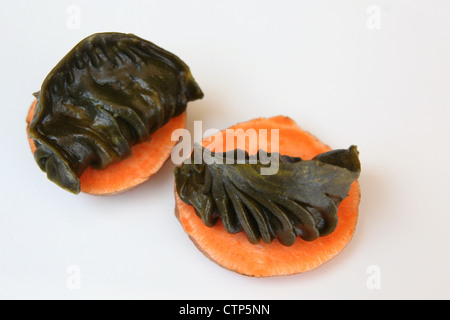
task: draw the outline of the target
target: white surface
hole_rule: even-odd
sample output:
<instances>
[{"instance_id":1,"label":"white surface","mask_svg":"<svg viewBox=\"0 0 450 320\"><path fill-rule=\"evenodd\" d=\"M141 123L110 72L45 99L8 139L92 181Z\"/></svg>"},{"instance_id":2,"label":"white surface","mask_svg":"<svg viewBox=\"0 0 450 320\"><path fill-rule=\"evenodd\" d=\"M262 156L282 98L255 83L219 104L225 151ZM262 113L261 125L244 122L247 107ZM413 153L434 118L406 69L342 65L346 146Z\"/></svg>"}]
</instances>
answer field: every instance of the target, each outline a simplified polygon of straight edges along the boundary
<instances>
[{"instance_id":1,"label":"white surface","mask_svg":"<svg viewBox=\"0 0 450 320\"><path fill-rule=\"evenodd\" d=\"M450 298L449 175L450 37L450 1L278 1L201 1L74 1L24 1L2 2L0 13L1 118L0 128L2 137L0 201L0 298L137 298L168 299L172 298L271 299L395 299ZM245 277L223 269L206 259L186 236L174 215L172 163L168 163L148 182L127 193L111 197L75 196L50 183L34 162L27 144L24 119L32 97L51 68L83 37L102 31L130 32L154 42L181 57L189 65L206 97L189 105L189 129L194 120L203 120L203 128L225 128L235 123L262 116L288 115L333 148L344 148L357 143L362 161L360 218L353 240L339 256L314 271L294 276L262 279ZM67 268L73 264L81 269L80 290L69 290ZM80 29L67 28L68 7L74 4L80 9ZM381 288L370 290L367 285L370 265L379 266ZM371 5L380 10L380 29L371 29L373 20Z\"/></svg>"}]
</instances>

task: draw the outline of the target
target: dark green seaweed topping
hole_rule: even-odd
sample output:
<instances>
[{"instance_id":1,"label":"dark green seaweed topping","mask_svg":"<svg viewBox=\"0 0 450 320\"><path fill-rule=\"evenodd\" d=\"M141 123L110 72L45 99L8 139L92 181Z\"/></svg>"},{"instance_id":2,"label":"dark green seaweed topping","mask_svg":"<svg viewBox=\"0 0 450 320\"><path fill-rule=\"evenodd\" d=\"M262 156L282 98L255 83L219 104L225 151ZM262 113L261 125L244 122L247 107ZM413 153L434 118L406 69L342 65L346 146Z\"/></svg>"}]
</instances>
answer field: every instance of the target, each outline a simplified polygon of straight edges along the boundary
<instances>
[{"instance_id":1,"label":"dark green seaweed topping","mask_svg":"<svg viewBox=\"0 0 450 320\"><path fill-rule=\"evenodd\" d=\"M193 153L190 163L185 163L175 169L177 192L182 201L194 207L196 213L206 226L213 227L220 218L228 233L244 231L250 243L257 244L261 239L266 243L270 243L276 238L285 246L293 245L297 237L310 241L329 234L335 230L338 221L337 214L339 203L348 196L352 182L359 178L360 164L356 146L352 146L348 149L336 150L323 153L308 161L275 153L268 155L260 151L257 155L251 156L240 149L221 154L205 153L205 149L199 150L204 154L200 164L195 164L194 157L198 149ZM261 175L261 168L268 167L266 156L278 162L278 172L273 175ZM245 160L242 164L237 163L238 154L244 154ZM235 159L234 164L227 164L227 159Z\"/></svg>"},{"instance_id":2,"label":"dark green seaweed topping","mask_svg":"<svg viewBox=\"0 0 450 320\"><path fill-rule=\"evenodd\" d=\"M203 93L193 78L187 65L176 56L150 42L131 34L111 33L99 33L84 39L61 60L45 79L39 92L34 117L30 126L30 134L36 144L35 160L43 171L47 172L48 178L62 187L76 194L80 191L79 177L89 165L101 169L125 158L131 154L131 146L150 139L151 134L165 124L172 118L184 112L189 101L203 98Z\"/></svg>"}]
</instances>

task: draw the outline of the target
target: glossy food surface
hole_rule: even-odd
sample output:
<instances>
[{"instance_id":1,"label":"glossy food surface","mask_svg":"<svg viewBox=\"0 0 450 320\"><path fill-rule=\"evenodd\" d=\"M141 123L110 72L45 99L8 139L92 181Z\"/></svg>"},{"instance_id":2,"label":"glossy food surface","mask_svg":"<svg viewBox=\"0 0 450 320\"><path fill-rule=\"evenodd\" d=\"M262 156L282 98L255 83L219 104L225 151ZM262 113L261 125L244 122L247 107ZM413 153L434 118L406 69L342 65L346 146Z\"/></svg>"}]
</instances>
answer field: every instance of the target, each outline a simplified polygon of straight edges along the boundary
<instances>
[{"instance_id":1,"label":"glossy food surface","mask_svg":"<svg viewBox=\"0 0 450 320\"><path fill-rule=\"evenodd\" d=\"M150 140L151 135L170 120L184 112L189 101L203 98L203 93L193 78L187 65L176 56L150 42L131 34L111 33L102 33L93 35L83 40L61 60L45 79L37 96L38 100L34 117L30 125L30 135L36 144L35 159L41 169L47 173L48 178L62 187L74 193L80 192L80 176L90 166L97 169L102 169L129 156L133 145Z\"/></svg>"},{"instance_id":2,"label":"glossy food surface","mask_svg":"<svg viewBox=\"0 0 450 320\"><path fill-rule=\"evenodd\" d=\"M220 218L224 227L230 234L244 231L249 241L257 245L261 239L266 243L271 243L276 237L281 244L288 246L293 245L297 237L310 242L335 231L338 221L337 215L339 203L347 197L352 184L360 175L360 165L357 148L353 145L350 148L325 152L316 156L311 160L305 161L298 157L285 156L278 154L267 154L260 152L252 157L238 149L221 154L209 153L202 149L202 163L195 164L195 152L190 161L175 169L177 192L182 201L194 207L196 213L207 227L213 227ZM261 174L263 168L267 167L267 157L278 164L278 171L274 174ZM242 163L237 162L238 157Z\"/></svg>"}]
</instances>

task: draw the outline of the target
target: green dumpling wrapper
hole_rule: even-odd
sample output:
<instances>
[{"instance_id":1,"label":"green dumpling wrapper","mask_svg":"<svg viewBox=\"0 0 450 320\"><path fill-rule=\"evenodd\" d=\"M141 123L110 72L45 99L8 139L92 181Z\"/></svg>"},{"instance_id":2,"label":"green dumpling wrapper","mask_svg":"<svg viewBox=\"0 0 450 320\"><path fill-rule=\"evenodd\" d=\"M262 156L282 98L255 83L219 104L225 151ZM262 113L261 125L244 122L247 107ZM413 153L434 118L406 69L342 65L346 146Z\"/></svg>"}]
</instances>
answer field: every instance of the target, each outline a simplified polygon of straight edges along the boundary
<instances>
[{"instance_id":1,"label":"green dumpling wrapper","mask_svg":"<svg viewBox=\"0 0 450 320\"><path fill-rule=\"evenodd\" d=\"M44 80L40 91L36 94L37 98L35 113L30 125L30 135L36 144L35 160L51 181L74 193L80 193L80 183L79 178L88 166L102 169L131 155L131 146L150 139L152 134L170 120L186 111L187 102L203 98L202 91L192 76L188 66L176 56L148 41L131 34L113 33L100 33L89 36L76 45L55 67Z\"/></svg>"},{"instance_id":2,"label":"green dumpling wrapper","mask_svg":"<svg viewBox=\"0 0 450 320\"><path fill-rule=\"evenodd\" d=\"M250 156L244 151L238 149L221 154L209 153L202 149L201 163L196 159L199 149L195 149L190 161L175 169L176 190L181 200L194 207L196 213L206 226L213 227L220 218L228 233L244 232L251 243L256 244L262 239L264 243L271 243L276 237L282 245L291 246L298 236L308 242L331 233L336 229L338 221L337 213L340 202L347 197L352 184L360 175L361 168L356 145L346 149L334 150L320 154L310 160L287 156L276 153L270 154L260 151L255 155ZM269 158L279 164L276 174L264 175L261 169L267 167Z\"/></svg>"}]
</instances>

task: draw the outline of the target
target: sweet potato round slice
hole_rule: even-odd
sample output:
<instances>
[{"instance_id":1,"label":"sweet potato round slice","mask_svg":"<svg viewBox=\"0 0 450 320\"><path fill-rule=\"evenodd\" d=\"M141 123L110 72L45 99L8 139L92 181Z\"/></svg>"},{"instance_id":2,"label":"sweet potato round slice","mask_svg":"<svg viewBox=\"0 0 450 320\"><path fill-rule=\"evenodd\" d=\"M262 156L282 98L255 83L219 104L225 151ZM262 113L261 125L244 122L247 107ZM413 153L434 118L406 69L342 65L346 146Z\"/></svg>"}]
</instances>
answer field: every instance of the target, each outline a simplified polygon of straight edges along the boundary
<instances>
[{"instance_id":1,"label":"sweet potato round slice","mask_svg":"<svg viewBox=\"0 0 450 320\"><path fill-rule=\"evenodd\" d=\"M95 195L109 195L123 192L136 186L147 180L160 169L165 162L170 156L172 148L177 142L172 140L172 132L177 129L186 127L186 112L172 119L165 125L153 134L150 142L143 142L132 147L132 155L129 157L102 170L98 170L91 167L87 168L80 178L82 192ZM36 99L30 107L26 120L27 124L27 134L29 125L33 117ZM33 154L36 148L33 141L28 134L28 140Z\"/></svg>"},{"instance_id":2,"label":"sweet potato round slice","mask_svg":"<svg viewBox=\"0 0 450 320\"><path fill-rule=\"evenodd\" d=\"M186 233L203 254L224 268L249 276L261 277L296 274L314 269L334 257L343 250L352 238L357 223L360 198L360 191L358 181L354 181L348 197L343 200L339 206L338 215L339 222L335 231L331 234L310 242L298 238L293 246L284 246L276 240L269 244L261 242L255 245L250 243L244 233L231 234L227 232L220 221L213 227L207 227L196 214L193 207L184 203L175 192L176 206L176 215ZM303 130L292 120L286 117L279 116L271 118L261 118L238 124L229 129L243 129L241 133L249 129L268 129L279 129L279 152L284 155L295 156L308 160L318 154L331 150L328 146L319 141L316 137ZM250 154L255 153L259 147L251 149L247 143L246 149ZM219 133L225 142L226 130ZM216 149L217 152L227 151L225 144L221 150ZM207 146L210 142L204 141L202 145ZM267 146L270 152L270 137Z\"/></svg>"}]
</instances>

